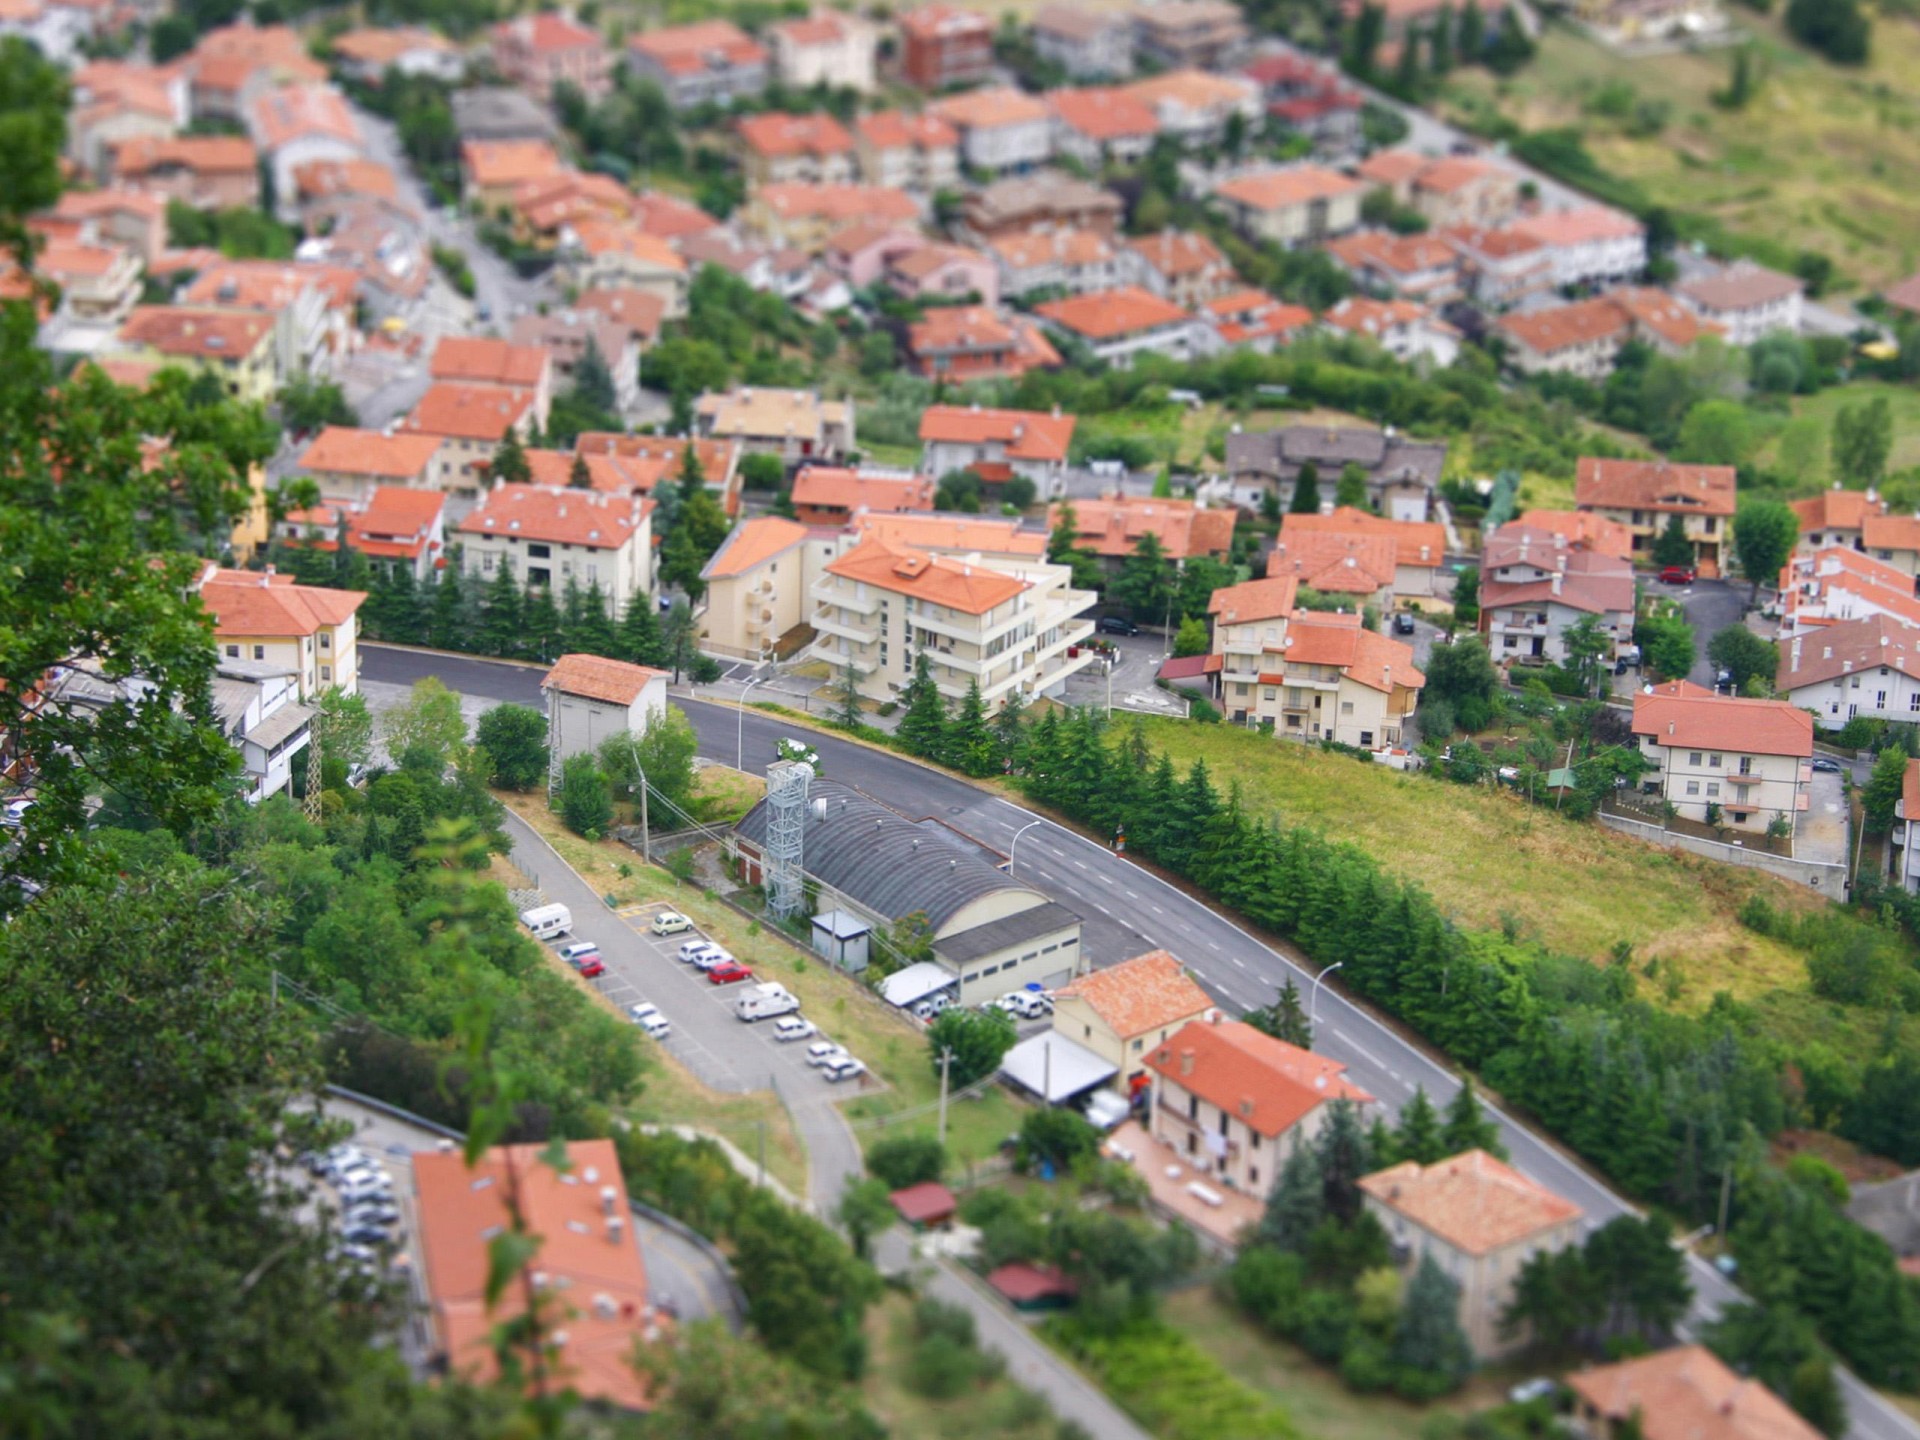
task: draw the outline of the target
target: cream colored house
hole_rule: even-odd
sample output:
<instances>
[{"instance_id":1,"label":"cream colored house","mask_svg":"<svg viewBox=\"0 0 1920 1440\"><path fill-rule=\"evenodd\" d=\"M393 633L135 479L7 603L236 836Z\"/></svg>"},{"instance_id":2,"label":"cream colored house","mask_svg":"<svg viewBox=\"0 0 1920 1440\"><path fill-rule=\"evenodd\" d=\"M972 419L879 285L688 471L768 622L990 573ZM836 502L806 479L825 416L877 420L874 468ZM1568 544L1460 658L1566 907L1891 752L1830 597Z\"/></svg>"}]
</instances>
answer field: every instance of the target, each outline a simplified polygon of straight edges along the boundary
<instances>
[{"instance_id":1,"label":"cream colored house","mask_svg":"<svg viewBox=\"0 0 1920 1440\"><path fill-rule=\"evenodd\" d=\"M1621 1440L1630 1434L1653 1440L1819 1440L1822 1435L1762 1382L1733 1370L1701 1344L1678 1346L1613 1364L1580 1370L1564 1380L1572 1395L1571 1412L1564 1421L1577 1440Z\"/></svg>"},{"instance_id":2,"label":"cream colored house","mask_svg":"<svg viewBox=\"0 0 1920 1440\"><path fill-rule=\"evenodd\" d=\"M309 703L329 689L358 692L357 612L368 596L362 592L299 585L283 574L207 568L196 588L202 604L213 618L216 644L222 659L270 663L296 676L301 700Z\"/></svg>"},{"instance_id":3,"label":"cream colored house","mask_svg":"<svg viewBox=\"0 0 1920 1440\"><path fill-rule=\"evenodd\" d=\"M1327 739L1368 750L1401 745L1405 720L1414 711L1426 677L1415 667L1412 647L1365 629L1358 614L1296 611L1297 580L1284 575L1216 590L1209 608L1214 620L1213 653L1221 658L1215 677L1220 704L1237 724L1270 725L1275 736L1308 742Z\"/></svg>"},{"instance_id":4,"label":"cream colored house","mask_svg":"<svg viewBox=\"0 0 1920 1440\"><path fill-rule=\"evenodd\" d=\"M1093 592L1070 589L1071 568L1043 562L939 555L870 537L829 563L812 588L813 657L838 668L851 662L862 674L861 692L882 702L896 697L913 677L916 656L925 653L941 694L957 701L976 680L989 711L997 711L1012 693L1028 698L1057 693L1068 677L1091 662L1092 653L1067 654L1091 637L1094 623L1085 614L1098 600Z\"/></svg>"},{"instance_id":5,"label":"cream colored house","mask_svg":"<svg viewBox=\"0 0 1920 1440\"><path fill-rule=\"evenodd\" d=\"M1791 823L1808 805L1813 728L1812 714L1785 701L1725 697L1690 685L1636 695L1631 727L1653 772L1642 784L1658 791L1682 818L1707 824L1710 806L1731 829L1763 833L1778 816Z\"/></svg>"},{"instance_id":6,"label":"cream colored house","mask_svg":"<svg viewBox=\"0 0 1920 1440\"><path fill-rule=\"evenodd\" d=\"M442 442L438 436L419 434L395 434L332 425L322 430L297 459L297 473L313 480L323 498L365 504L381 486L395 485L413 488L431 488L435 471L435 460Z\"/></svg>"},{"instance_id":7,"label":"cream colored house","mask_svg":"<svg viewBox=\"0 0 1920 1440\"><path fill-rule=\"evenodd\" d=\"M1156 950L1087 974L1054 993L1053 1031L1094 1053L1118 1070L1121 1087L1132 1088L1147 1076L1147 1056L1187 1024L1205 1019L1215 1006L1177 958L1164 950Z\"/></svg>"},{"instance_id":8,"label":"cream colored house","mask_svg":"<svg viewBox=\"0 0 1920 1440\"><path fill-rule=\"evenodd\" d=\"M695 433L700 436L738 441L743 453L763 453L777 455L791 469L806 461L838 464L855 444L855 413L853 400L827 401L814 392L760 387L740 387L729 392L702 394L695 404Z\"/></svg>"},{"instance_id":9,"label":"cream colored house","mask_svg":"<svg viewBox=\"0 0 1920 1440\"><path fill-rule=\"evenodd\" d=\"M1684 535L1693 543L1699 575L1712 579L1724 575L1735 507L1735 471L1733 466L1671 464L1665 461L1643 461L1581 457L1577 464L1575 497L1577 510L1597 514L1629 528L1635 564L1650 564L1653 545L1674 514L1681 517Z\"/></svg>"},{"instance_id":10,"label":"cream colored house","mask_svg":"<svg viewBox=\"0 0 1920 1440\"><path fill-rule=\"evenodd\" d=\"M812 613L811 589L820 562L809 565L810 547L825 553L826 543L810 540L807 526L770 514L753 518L738 524L700 572L707 588L701 623L701 648L715 654L757 661L771 656L777 641L806 622Z\"/></svg>"},{"instance_id":11,"label":"cream colored house","mask_svg":"<svg viewBox=\"0 0 1920 1440\"><path fill-rule=\"evenodd\" d=\"M1268 241L1290 247L1336 237L1359 227L1361 203L1366 187L1359 181L1317 165L1304 163L1244 175L1220 184L1213 193L1237 228L1251 239Z\"/></svg>"},{"instance_id":12,"label":"cream colored house","mask_svg":"<svg viewBox=\"0 0 1920 1440\"><path fill-rule=\"evenodd\" d=\"M487 484L486 473L500 444L511 430L524 441L536 424L534 391L485 384L435 382L395 430L399 436L428 438L434 442L430 484L452 496L450 518L461 518L478 502Z\"/></svg>"},{"instance_id":13,"label":"cream colored house","mask_svg":"<svg viewBox=\"0 0 1920 1440\"><path fill-rule=\"evenodd\" d=\"M610 735L643 735L655 717L667 711L667 672L599 656L577 653L560 656L541 683L549 720L549 743L556 762L582 753L594 754Z\"/></svg>"},{"instance_id":14,"label":"cream colored house","mask_svg":"<svg viewBox=\"0 0 1920 1440\"><path fill-rule=\"evenodd\" d=\"M805 89L817 85L868 92L874 89L877 33L868 22L851 13L823 9L810 16L783 21L768 28L767 35L776 77L790 88Z\"/></svg>"},{"instance_id":15,"label":"cream colored house","mask_svg":"<svg viewBox=\"0 0 1920 1440\"><path fill-rule=\"evenodd\" d=\"M1524 1334L1506 1342L1499 1337L1499 1318L1511 1299L1515 1278L1533 1255L1558 1251L1580 1242L1583 1210L1478 1148L1426 1166L1410 1160L1360 1179L1364 1207L1378 1219L1410 1270L1428 1256L1460 1286L1458 1317L1478 1359L1494 1358L1526 1343Z\"/></svg>"},{"instance_id":16,"label":"cream colored house","mask_svg":"<svg viewBox=\"0 0 1920 1440\"><path fill-rule=\"evenodd\" d=\"M279 388L274 322L271 316L207 307L144 305L133 307L107 350L113 358L132 359L160 366L173 365L219 378L230 397L245 403L269 403Z\"/></svg>"},{"instance_id":17,"label":"cream colored house","mask_svg":"<svg viewBox=\"0 0 1920 1440\"><path fill-rule=\"evenodd\" d=\"M1190 1168L1230 1188L1261 1199L1271 1191L1291 1145L1312 1143L1324 1124L1329 1103L1344 1098L1362 1109L1362 1125L1369 1123L1374 1097L1344 1079L1344 1065L1269 1036L1242 1021L1225 1020L1216 1010L1210 1019L1187 1024L1148 1054L1146 1065L1153 1076L1149 1128L1154 1137L1183 1156Z\"/></svg>"},{"instance_id":18,"label":"cream colored house","mask_svg":"<svg viewBox=\"0 0 1920 1440\"><path fill-rule=\"evenodd\" d=\"M649 595L652 589L652 501L630 494L535 485L500 484L458 526L466 572L483 584L505 569L521 587L549 587L557 598L570 581L583 591L598 584L610 614L618 618L632 599Z\"/></svg>"}]
</instances>

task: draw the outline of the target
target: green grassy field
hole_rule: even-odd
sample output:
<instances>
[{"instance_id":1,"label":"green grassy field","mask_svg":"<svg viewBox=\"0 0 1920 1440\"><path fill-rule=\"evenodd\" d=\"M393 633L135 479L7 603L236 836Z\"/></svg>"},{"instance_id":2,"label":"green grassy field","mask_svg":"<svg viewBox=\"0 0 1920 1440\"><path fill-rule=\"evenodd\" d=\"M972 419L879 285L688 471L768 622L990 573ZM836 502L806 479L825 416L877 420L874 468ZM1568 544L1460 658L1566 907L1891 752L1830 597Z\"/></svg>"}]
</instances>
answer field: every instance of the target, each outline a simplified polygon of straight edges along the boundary
<instances>
[{"instance_id":1,"label":"green grassy field","mask_svg":"<svg viewBox=\"0 0 1920 1440\"><path fill-rule=\"evenodd\" d=\"M1911 387L1872 380L1863 380L1793 399L1792 420L1762 446L1755 457L1759 466L1781 473L1792 472L1799 482L1794 489L1810 494L1831 484L1830 436L1833 418L1843 406L1858 405L1881 395L1888 399L1894 420L1894 444L1888 460L1889 474L1920 466L1920 392ZM1792 431L1803 430L1800 455L1794 455Z\"/></svg>"},{"instance_id":2,"label":"green grassy field","mask_svg":"<svg viewBox=\"0 0 1920 1440\"><path fill-rule=\"evenodd\" d=\"M1750 894L1763 893L1775 905L1799 912L1824 903L1800 886L1639 843L1590 823L1569 823L1503 792L1446 784L1231 727L1146 719L1149 745L1168 751L1182 768L1203 756L1220 789L1237 782L1253 808L1358 844L1389 872L1421 883L1456 921L1474 928L1516 924L1522 934L1562 952L1601 961L1624 939L1641 960L1660 958L1662 974L1679 976L1668 1002L1681 1009L1703 1008L1721 988L1743 998L1806 990L1803 962L1795 950L1741 927L1735 913Z\"/></svg>"},{"instance_id":3,"label":"green grassy field","mask_svg":"<svg viewBox=\"0 0 1920 1440\"><path fill-rule=\"evenodd\" d=\"M1860 286L1877 289L1912 272L1920 252L1920 192L1910 182L1920 163L1920 26L1885 14L1874 23L1872 63L1855 71L1831 65L1787 40L1778 18L1730 6L1735 23L1751 34L1762 82L1748 106L1738 111L1720 109L1711 98L1729 82L1732 48L1651 56L1620 56L1564 25L1547 29L1534 62L1505 81L1482 70L1460 71L1450 80L1441 108L1461 118L1489 106L1531 130L1576 124L1595 159L1610 173L1638 183L1653 201L1714 218L1732 232L1795 251L1808 248L1830 255L1842 276ZM1634 92L1627 115L1594 113L1593 99L1607 86ZM1664 109L1664 126L1636 125L1631 112L1645 104Z\"/></svg>"}]
</instances>

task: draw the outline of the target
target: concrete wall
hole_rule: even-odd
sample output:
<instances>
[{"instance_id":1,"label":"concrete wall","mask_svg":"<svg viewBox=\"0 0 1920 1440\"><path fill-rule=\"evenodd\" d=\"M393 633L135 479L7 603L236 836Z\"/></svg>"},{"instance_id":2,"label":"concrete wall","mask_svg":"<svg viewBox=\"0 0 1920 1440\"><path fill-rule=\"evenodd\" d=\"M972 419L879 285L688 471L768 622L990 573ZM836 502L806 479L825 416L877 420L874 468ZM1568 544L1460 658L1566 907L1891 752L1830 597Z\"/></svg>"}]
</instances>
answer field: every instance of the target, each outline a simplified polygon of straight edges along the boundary
<instances>
[{"instance_id":1,"label":"concrete wall","mask_svg":"<svg viewBox=\"0 0 1920 1440\"><path fill-rule=\"evenodd\" d=\"M1799 884L1807 885L1833 900L1842 901L1847 897L1846 867L1835 864L1818 864L1664 830L1660 826L1601 811L1596 815L1601 823L1613 829L1663 846L1685 850L1718 861L1755 868Z\"/></svg>"}]
</instances>

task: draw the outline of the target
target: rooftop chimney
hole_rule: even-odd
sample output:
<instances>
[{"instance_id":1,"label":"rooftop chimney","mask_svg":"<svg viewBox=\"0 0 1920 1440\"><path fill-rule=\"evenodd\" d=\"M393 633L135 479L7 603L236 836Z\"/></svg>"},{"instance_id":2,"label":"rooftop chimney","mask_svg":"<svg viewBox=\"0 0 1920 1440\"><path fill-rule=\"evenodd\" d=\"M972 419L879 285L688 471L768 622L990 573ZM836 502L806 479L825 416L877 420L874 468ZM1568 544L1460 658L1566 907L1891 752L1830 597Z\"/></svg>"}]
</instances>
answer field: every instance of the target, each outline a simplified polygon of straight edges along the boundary
<instances>
[{"instance_id":1,"label":"rooftop chimney","mask_svg":"<svg viewBox=\"0 0 1920 1440\"><path fill-rule=\"evenodd\" d=\"M1180 1073L1182 1077L1190 1077L1193 1072L1196 1057L1193 1049L1189 1047L1180 1050Z\"/></svg>"}]
</instances>

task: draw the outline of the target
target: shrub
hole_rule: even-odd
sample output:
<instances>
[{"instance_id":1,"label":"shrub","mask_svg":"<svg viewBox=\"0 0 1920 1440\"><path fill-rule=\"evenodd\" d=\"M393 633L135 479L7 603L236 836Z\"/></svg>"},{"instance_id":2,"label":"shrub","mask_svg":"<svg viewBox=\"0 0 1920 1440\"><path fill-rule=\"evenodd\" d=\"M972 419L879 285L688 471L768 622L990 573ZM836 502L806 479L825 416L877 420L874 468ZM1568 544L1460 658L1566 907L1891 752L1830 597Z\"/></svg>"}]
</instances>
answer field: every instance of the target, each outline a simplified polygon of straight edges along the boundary
<instances>
[{"instance_id":1,"label":"shrub","mask_svg":"<svg viewBox=\"0 0 1920 1440\"><path fill-rule=\"evenodd\" d=\"M894 1190L929 1181L938 1181L945 1170L947 1158L944 1148L935 1137L922 1134L894 1136L877 1142L869 1149L866 1160L868 1170Z\"/></svg>"}]
</instances>

